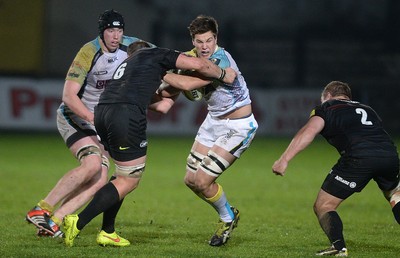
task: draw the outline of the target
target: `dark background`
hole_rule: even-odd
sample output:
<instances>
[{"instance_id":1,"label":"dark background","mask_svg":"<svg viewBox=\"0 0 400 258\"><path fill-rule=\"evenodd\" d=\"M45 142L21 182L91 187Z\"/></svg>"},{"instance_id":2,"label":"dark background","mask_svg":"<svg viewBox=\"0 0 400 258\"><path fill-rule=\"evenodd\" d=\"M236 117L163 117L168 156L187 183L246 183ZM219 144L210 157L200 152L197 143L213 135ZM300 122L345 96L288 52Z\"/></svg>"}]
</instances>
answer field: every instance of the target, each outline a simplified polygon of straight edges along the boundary
<instances>
[{"instance_id":1,"label":"dark background","mask_svg":"<svg viewBox=\"0 0 400 258\"><path fill-rule=\"evenodd\" d=\"M380 113L390 133L400 135L400 122L397 115L400 111L399 90L400 68L400 1L388 0L267 0L260 1L220 0L187 1L139 0L100 1L96 0L34 0L30 1L16 0L2 0L0 4L1 39L0 44L3 54L3 64L0 64L0 76L64 78L70 63L81 46L97 36L97 20L100 13L107 9L115 9L123 14L126 24L125 34L138 37L152 42L159 46L188 51L192 46L187 26L199 13L213 16L218 20L220 28L219 44L227 49L234 57L250 88L279 89L289 88L304 89L315 88L322 89L329 81L336 80L347 82L352 86L354 98L372 106Z\"/></svg>"}]
</instances>

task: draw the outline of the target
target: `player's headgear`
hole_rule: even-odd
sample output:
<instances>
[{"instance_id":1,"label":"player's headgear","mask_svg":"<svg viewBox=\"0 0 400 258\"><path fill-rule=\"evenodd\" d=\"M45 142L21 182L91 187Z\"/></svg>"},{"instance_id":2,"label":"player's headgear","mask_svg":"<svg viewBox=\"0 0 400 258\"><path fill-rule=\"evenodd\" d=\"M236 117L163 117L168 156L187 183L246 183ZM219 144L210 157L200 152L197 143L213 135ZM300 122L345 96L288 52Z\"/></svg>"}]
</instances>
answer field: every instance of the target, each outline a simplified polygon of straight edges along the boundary
<instances>
[{"instance_id":1,"label":"player's headgear","mask_svg":"<svg viewBox=\"0 0 400 258\"><path fill-rule=\"evenodd\" d=\"M125 26L124 20L122 15L116 11L112 9L111 10L107 10L102 14L99 16L98 25L100 38L103 39L103 32L108 28L119 28L124 29L124 24Z\"/></svg>"}]
</instances>

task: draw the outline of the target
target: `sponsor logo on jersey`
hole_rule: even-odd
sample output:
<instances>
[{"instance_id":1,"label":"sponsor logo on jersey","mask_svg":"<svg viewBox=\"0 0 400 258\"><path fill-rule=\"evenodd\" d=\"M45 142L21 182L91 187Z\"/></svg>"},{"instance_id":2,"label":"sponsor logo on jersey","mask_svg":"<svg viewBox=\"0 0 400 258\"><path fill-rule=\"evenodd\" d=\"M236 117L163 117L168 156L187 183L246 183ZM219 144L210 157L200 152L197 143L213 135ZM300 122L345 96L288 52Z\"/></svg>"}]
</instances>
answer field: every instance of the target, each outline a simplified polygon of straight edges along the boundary
<instances>
[{"instance_id":1,"label":"sponsor logo on jersey","mask_svg":"<svg viewBox=\"0 0 400 258\"><path fill-rule=\"evenodd\" d=\"M108 63L112 63L116 61L117 60L119 59L115 56L116 57L109 58L107 59Z\"/></svg>"},{"instance_id":2,"label":"sponsor logo on jersey","mask_svg":"<svg viewBox=\"0 0 400 258\"><path fill-rule=\"evenodd\" d=\"M79 77L79 74L72 72L68 73L69 78L70 77L77 78Z\"/></svg>"},{"instance_id":3,"label":"sponsor logo on jersey","mask_svg":"<svg viewBox=\"0 0 400 258\"><path fill-rule=\"evenodd\" d=\"M96 86L94 86L98 89L102 89L105 88L109 80L99 80L96 82Z\"/></svg>"},{"instance_id":4,"label":"sponsor logo on jersey","mask_svg":"<svg viewBox=\"0 0 400 258\"><path fill-rule=\"evenodd\" d=\"M335 176L335 180L336 180L350 187L350 188L354 188L356 187L356 183L354 182L350 182L337 175Z\"/></svg>"},{"instance_id":5,"label":"sponsor logo on jersey","mask_svg":"<svg viewBox=\"0 0 400 258\"><path fill-rule=\"evenodd\" d=\"M211 58L210 61L217 65L219 65L219 64L221 60L216 58Z\"/></svg>"},{"instance_id":6,"label":"sponsor logo on jersey","mask_svg":"<svg viewBox=\"0 0 400 258\"><path fill-rule=\"evenodd\" d=\"M95 75L104 75L108 73L108 71L106 70L102 71L96 71L92 73Z\"/></svg>"}]
</instances>

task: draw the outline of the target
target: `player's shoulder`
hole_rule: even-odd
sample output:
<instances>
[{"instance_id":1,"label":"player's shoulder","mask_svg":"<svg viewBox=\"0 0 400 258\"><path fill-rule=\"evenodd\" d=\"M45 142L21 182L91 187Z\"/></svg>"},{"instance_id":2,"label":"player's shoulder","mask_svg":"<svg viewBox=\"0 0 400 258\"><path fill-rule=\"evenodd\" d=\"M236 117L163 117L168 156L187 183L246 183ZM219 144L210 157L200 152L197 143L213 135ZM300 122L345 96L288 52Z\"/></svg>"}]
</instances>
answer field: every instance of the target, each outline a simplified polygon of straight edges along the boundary
<instances>
[{"instance_id":1,"label":"player's shoulder","mask_svg":"<svg viewBox=\"0 0 400 258\"><path fill-rule=\"evenodd\" d=\"M132 43L137 41L140 40L139 38L135 37L127 36L123 35L121 42L122 45L128 46Z\"/></svg>"},{"instance_id":2,"label":"player's shoulder","mask_svg":"<svg viewBox=\"0 0 400 258\"><path fill-rule=\"evenodd\" d=\"M212 56L213 57L226 58L231 55L229 53L229 52L225 50L226 49L220 46L217 46L216 50L215 51Z\"/></svg>"},{"instance_id":3,"label":"player's shoulder","mask_svg":"<svg viewBox=\"0 0 400 258\"><path fill-rule=\"evenodd\" d=\"M189 56L197 57L197 52L195 48L192 49L183 53L186 55Z\"/></svg>"},{"instance_id":4,"label":"player's shoulder","mask_svg":"<svg viewBox=\"0 0 400 258\"><path fill-rule=\"evenodd\" d=\"M132 42L133 43L137 41L146 41L141 39L136 37L123 35L121 42L121 44L125 46L129 46ZM152 43L147 41L145 42L149 43L152 47L154 47L156 46Z\"/></svg>"},{"instance_id":5,"label":"player's shoulder","mask_svg":"<svg viewBox=\"0 0 400 258\"><path fill-rule=\"evenodd\" d=\"M216 51L212 54L210 60L219 66L224 68L227 67L231 66L231 61L233 60L232 56L222 47L218 46L217 47Z\"/></svg>"},{"instance_id":6,"label":"player's shoulder","mask_svg":"<svg viewBox=\"0 0 400 258\"><path fill-rule=\"evenodd\" d=\"M84 44L81 48L78 53L78 56L83 56L87 57L94 56L96 52L98 52L101 47L99 42L99 38L97 38Z\"/></svg>"}]
</instances>

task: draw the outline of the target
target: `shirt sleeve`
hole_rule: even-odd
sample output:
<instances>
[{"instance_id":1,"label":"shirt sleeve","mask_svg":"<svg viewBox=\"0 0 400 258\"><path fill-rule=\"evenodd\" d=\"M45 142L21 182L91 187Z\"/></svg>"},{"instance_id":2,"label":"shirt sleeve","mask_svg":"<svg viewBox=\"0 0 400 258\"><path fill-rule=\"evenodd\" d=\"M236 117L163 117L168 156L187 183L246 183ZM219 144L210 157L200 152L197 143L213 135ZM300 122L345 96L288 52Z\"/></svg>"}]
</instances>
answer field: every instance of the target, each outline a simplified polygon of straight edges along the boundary
<instances>
[{"instance_id":1,"label":"shirt sleeve","mask_svg":"<svg viewBox=\"0 0 400 258\"><path fill-rule=\"evenodd\" d=\"M66 80L70 80L78 82L82 86L90 70L92 61L96 51L96 49L94 45L88 43L88 44L84 45L77 54L72 63L67 73Z\"/></svg>"}]
</instances>

